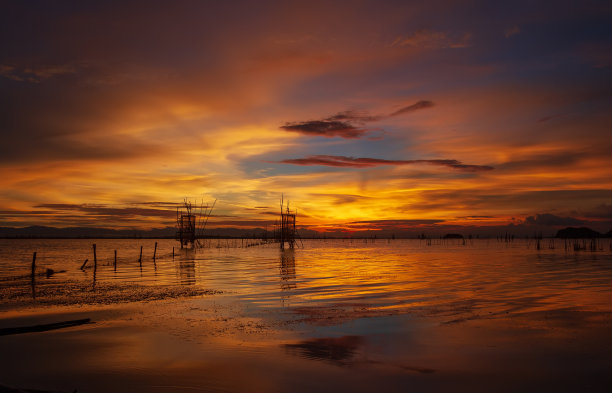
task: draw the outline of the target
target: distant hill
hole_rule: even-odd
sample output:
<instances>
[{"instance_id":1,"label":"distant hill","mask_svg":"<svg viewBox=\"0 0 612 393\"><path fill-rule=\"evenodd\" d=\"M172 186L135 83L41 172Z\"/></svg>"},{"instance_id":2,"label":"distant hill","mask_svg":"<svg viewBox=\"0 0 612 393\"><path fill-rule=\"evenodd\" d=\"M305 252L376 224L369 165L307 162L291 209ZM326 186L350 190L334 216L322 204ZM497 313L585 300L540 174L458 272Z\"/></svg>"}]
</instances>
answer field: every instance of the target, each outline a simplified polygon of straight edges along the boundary
<instances>
[{"instance_id":1,"label":"distant hill","mask_svg":"<svg viewBox=\"0 0 612 393\"><path fill-rule=\"evenodd\" d=\"M586 227L575 228L573 227L569 227L564 229L559 230L556 235L556 238L567 238L571 239L582 238L597 238L603 236L598 232Z\"/></svg>"},{"instance_id":2,"label":"distant hill","mask_svg":"<svg viewBox=\"0 0 612 393\"><path fill-rule=\"evenodd\" d=\"M115 229L88 227L76 227L60 228L41 226L32 226L22 228L4 227L0 227L0 238L148 238L173 238L176 232L175 228L169 227L146 230L128 229Z\"/></svg>"},{"instance_id":3,"label":"distant hill","mask_svg":"<svg viewBox=\"0 0 612 393\"><path fill-rule=\"evenodd\" d=\"M464 237L463 235L455 233L450 233L443 236L444 239L463 239Z\"/></svg>"},{"instance_id":4,"label":"distant hill","mask_svg":"<svg viewBox=\"0 0 612 393\"><path fill-rule=\"evenodd\" d=\"M176 233L176 228L172 227L156 228L148 230L132 229L116 229L85 227L76 227L60 228L41 226L32 226L22 228L4 227L0 227L0 238L174 238ZM204 231L204 237L225 238L261 238L264 234L266 229L260 228L245 229L241 228L209 228ZM301 237L304 238L320 236L317 232L306 229L299 229L298 231ZM271 232L268 232L268 236L271 236Z\"/></svg>"}]
</instances>

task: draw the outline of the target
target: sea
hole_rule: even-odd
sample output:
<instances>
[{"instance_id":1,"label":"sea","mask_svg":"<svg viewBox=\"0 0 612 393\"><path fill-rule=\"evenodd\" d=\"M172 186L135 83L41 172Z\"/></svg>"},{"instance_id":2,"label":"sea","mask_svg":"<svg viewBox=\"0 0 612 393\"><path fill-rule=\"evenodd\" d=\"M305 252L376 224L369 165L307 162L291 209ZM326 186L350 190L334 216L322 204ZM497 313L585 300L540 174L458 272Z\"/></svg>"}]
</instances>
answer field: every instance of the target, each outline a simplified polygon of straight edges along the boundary
<instances>
[{"instance_id":1,"label":"sea","mask_svg":"<svg viewBox=\"0 0 612 393\"><path fill-rule=\"evenodd\" d=\"M181 248L178 242L168 239L0 239L0 385L49 391L110 392L152 392L191 391L224 392L398 391L605 392L612 384L612 247L608 239L584 246L569 239L304 239L293 249L281 250L278 244L251 239L205 239L200 249ZM45 324L88 318L89 324L50 331L1 335L2 329Z\"/></svg>"}]
</instances>

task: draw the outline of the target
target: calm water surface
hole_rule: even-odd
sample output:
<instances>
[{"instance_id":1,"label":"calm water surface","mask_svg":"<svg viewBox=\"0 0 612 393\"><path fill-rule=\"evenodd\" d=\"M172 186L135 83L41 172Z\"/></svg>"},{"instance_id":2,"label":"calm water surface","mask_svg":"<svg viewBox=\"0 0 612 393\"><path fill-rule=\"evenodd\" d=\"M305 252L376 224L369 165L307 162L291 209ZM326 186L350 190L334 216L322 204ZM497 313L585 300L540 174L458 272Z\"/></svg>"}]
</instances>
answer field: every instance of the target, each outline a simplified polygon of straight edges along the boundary
<instances>
[{"instance_id":1,"label":"calm water surface","mask_svg":"<svg viewBox=\"0 0 612 393\"><path fill-rule=\"evenodd\" d=\"M571 306L602 311L611 311L612 254L605 242L600 252L583 252L565 251L563 241L556 240L555 249L549 249L549 243L539 251L527 241L501 243L494 240L469 241L465 246L461 241L451 240L427 245L424 241L414 240L375 241L353 240L304 241L304 248L280 252L275 244L246 248L247 240L212 240L209 248L195 251L178 248L173 240L4 240L0 241L0 279L3 287L28 285L33 251L37 251L37 272L42 273L48 268L58 272L50 277L37 277L37 289L44 289L47 285L68 282L94 285L93 255L92 244L97 246L96 284L116 284L113 288L136 286L191 286L236 294L246 301L262 307L299 307L335 304L363 304L370 308L398 311L427 306L447 306L457 303L469 304L475 310L499 313L554 309ZM158 243L155 262L153 262L154 242ZM114 249L118 254L116 270L114 264ZM84 271L79 268L87 258L88 262ZM54 294L41 291L52 299ZM143 246L142 263L138 263ZM18 300L11 306L20 307Z\"/></svg>"},{"instance_id":2,"label":"calm water surface","mask_svg":"<svg viewBox=\"0 0 612 393\"><path fill-rule=\"evenodd\" d=\"M6 375L0 374L0 384L82 391L252 391L369 391L382 388L389 391L606 391L612 359L612 341L609 334L612 305L612 254L606 241L597 252L569 252L562 241L544 242L540 250L526 240L507 243L490 240L458 241L380 240L306 240L302 249L281 251L274 245L247 247L247 240L213 240L205 250L180 250L174 240L0 240L0 316L3 327L62 318L92 316L96 323L80 329L24 335L0 339L17 364L2 358ZM26 360L19 348L28 348L36 359L30 374L18 371ZM37 251L37 276L33 287L29 276L33 252ZM92 243L97 245L97 266L93 269ZM43 274L48 268L57 272L49 277ZM89 260L84 270L79 269L85 259ZM153 260L155 241L159 244ZM115 269L114 249L118 256Z\"/></svg>"}]
</instances>

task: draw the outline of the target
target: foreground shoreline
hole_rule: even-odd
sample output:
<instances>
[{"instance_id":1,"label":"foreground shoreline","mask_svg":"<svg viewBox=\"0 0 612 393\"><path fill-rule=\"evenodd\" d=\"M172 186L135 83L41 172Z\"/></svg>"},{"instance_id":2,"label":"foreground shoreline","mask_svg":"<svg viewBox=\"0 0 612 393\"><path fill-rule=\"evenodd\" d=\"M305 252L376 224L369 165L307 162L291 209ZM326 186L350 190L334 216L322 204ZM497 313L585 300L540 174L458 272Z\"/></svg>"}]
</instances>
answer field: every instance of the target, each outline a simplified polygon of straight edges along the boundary
<instances>
[{"instance_id":1,"label":"foreground shoreline","mask_svg":"<svg viewBox=\"0 0 612 393\"><path fill-rule=\"evenodd\" d=\"M387 391L401 391L409 386L419 391L488 391L502 381L508 385L499 391L540 391L547 386L557 391L573 391L577 388L585 388L589 391L603 391L610 381L604 365L612 341L607 333L610 322L610 314L568 310L510 317L450 319L446 316L418 314L364 316L355 310L355 315L336 319L331 313L319 319L296 318L292 314L271 316L263 310L254 311L233 295L218 294L197 298L161 300L113 305L98 305L35 307L26 310L0 313L0 326L30 323L48 323L55 320L90 318L92 323L50 331L0 337L6 359L12 359L11 365L3 361L2 385L61 392L148 391L286 391L307 391L313 388L330 391L329 386L356 391L367 391L380 384L387 386ZM571 364L572 377L561 375L556 368L561 360ZM317 374L320 382L309 381L308 375ZM303 384L304 389L294 387L294 383ZM237 382L234 377L239 375L242 382Z\"/></svg>"}]
</instances>

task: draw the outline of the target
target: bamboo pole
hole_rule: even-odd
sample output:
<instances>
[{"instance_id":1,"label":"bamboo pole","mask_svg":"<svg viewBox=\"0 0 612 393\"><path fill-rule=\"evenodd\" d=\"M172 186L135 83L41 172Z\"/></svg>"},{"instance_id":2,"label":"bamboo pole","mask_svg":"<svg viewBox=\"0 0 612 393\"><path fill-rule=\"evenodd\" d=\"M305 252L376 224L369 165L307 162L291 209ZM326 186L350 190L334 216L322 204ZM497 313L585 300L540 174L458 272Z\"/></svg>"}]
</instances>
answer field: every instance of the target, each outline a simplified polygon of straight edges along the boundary
<instances>
[{"instance_id":1,"label":"bamboo pole","mask_svg":"<svg viewBox=\"0 0 612 393\"><path fill-rule=\"evenodd\" d=\"M31 268L31 275L33 281L35 276L36 261L36 257L37 253L35 252L34 251L33 256Z\"/></svg>"},{"instance_id":2,"label":"bamboo pole","mask_svg":"<svg viewBox=\"0 0 612 393\"><path fill-rule=\"evenodd\" d=\"M117 269L117 250L114 250L114 271L118 270Z\"/></svg>"},{"instance_id":3,"label":"bamboo pole","mask_svg":"<svg viewBox=\"0 0 612 393\"><path fill-rule=\"evenodd\" d=\"M36 261L36 257L37 253L33 251L33 255L31 271L31 285L32 295L32 299L36 299L35 277Z\"/></svg>"},{"instance_id":4,"label":"bamboo pole","mask_svg":"<svg viewBox=\"0 0 612 393\"><path fill-rule=\"evenodd\" d=\"M93 251L94 261L93 280L93 287L95 287L96 280L97 264L96 245L97 244L93 244Z\"/></svg>"},{"instance_id":5,"label":"bamboo pole","mask_svg":"<svg viewBox=\"0 0 612 393\"><path fill-rule=\"evenodd\" d=\"M32 265L31 270L32 268L31 275L31 280L32 298L35 299L36 299L35 279L36 257L37 253L35 251L33 254Z\"/></svg>"},{"instance_id":6,"label":"bamboo pole","mask_svg":"<svg viewBox=\"0 0 612 393\"><path fill-rule=\"evenodd\" d=\"M142 256L143 246L141 246L140 249L139 263L142 268Z\"/></svg>"},{"instance_id":7,"label":"bamboo pole","mask_svg":"<svg viewBox=\"0 0 612 393\"><path fill-rule=\"evenodd\" d=\"M96 285L96 272L98 269L98 258L96 255L96 246L94 243L93 247L94 251L94 269L93 286L95 289Z\"/></svg>"},{"instance_id":8,"label":"bamboo pole","mask_svg":"<svg viewBox=\"0 0 612 393\"><path fill-rule=\"evenodd\" d=\"M97 269L97 263L96 248L96 244L93 244L93 249L94 265L94 270Z\"/></svg>"},{"instance_id":9,"label":"bamboo pole","mask_svg":"<svg viewBox=\"0 0 612 393\"><path fill-rule=\"evenodd\" d=\"M154 269L157 270L156 261L156 252L158 243L156 241L155 243L153 257L153 259Z\"/></svg>"}]
</instances>

